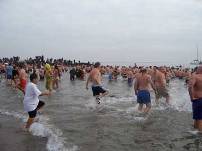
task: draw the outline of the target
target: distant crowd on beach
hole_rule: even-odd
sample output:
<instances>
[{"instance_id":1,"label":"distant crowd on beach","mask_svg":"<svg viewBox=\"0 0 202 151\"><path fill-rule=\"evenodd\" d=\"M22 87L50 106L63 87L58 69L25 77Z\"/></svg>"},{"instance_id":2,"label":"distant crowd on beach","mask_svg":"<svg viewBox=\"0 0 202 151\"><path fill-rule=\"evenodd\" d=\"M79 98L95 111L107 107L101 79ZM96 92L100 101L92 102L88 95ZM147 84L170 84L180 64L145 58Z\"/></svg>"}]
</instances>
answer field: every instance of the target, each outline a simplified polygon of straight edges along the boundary
<instances>
[{"instance_id":1,"label":"distant crowd on beach","mask_svg":"<svg viewBox=\"0 0 202 151\"><path fill-rule=\"evenodd\" d=\"M94 63L86 62L79 62L81 61L76 62L75 60L71 61L72 60L65 60L62 58L58 59L48 58L45 60L44 56L37 56L34 58L28 58L20 61L20 57L4 58L0 59L0 73L2 77L3 73L8 79L11 75L13 83L16 83L15 78L19 77L20 69L24 69L26 73L30 74L31 73L35 71L37 73L40 80L43 80L45 75L45 65L48 64L51 66L52 72L54 68L58 68L59 76L60 77L62 73L69 71L70 71L70 79L73 80L76 78L79 79L84 79L86 74L87 73L88 73L92 70L93 66ZM146 68L151 76L153 68L154 68L158 66L150 66L146 67L142 66L137 66L136 64L133 66L113 66L109 65L101 66L100 71L102 75L107 74L110 81L113 80L117 80L117 78L120 74L124 79L128 79L129 84L131 84L133 80L135 74L142 68ZM177 77L180 79L184 79L187 81L190 74L194 72L195 72L196 68L194 69L184 68L181 66L172 67L160 66L162 67L158 67L165 74L165 77L167 82L167 84L171 78ZM74 70L69 70L72 69Z\"/></svg>"},{"instance_id":2,"label":"distant crowd on beach","mask_svg":"<svg viewBox=\"0 0 202 151\"><path fill-rule=\"evenodd\" d=\"M87 62L88 63L83 63L79 61L77 63L75 60L71 61L72 60L56 59L51 58L45 60L44 56L37 56L34 58L28 58L24 60L20 60L20 57L4 58L0 59L0 74L3 78L3 73L9 84L16 88L19 88L24 94L26 84L30 74L32 73L36 73L39 80L44 80L45 78L46 84L46 89L50 91L58 88L58 82L61 78L62 74L65 72L69 72L70 76L70 80L81 79L79 80L84 80L89 72L90 73L93 68L93 63ZM131 86L133 85L133 82L136 76L143 68L147 70L148 74L153 77L153 73L157 70L162 73L167 84L169 83L170 79L174 78L185 79L186 83L188 83L190 75L195 72L196 69L181 68L181 66L175 67L169 67L163 66L159 67L155 66L143 67L145 66L139 66L139 68L136 64L133 66L110 66L112 65L101 66L99 70L102 76L107 73L109 81L117 80L119 75L128 81L128 85Z\"/></svg>"},{"instance_id":3,"label":"distant crowd on beach","mask_svg":"<svg viewBox=\"0 0 202 151\"><path fill-rule=\"evenodd\" d=\"M99 104L102 97L110 93L102 85L102 78L104 74L107 77L109 81L117 81L121 77L126 80L129 87L134 87L134 90L139 106L138 108L140 112L147 113L151 110L151 102L150 93L152 89L156 96L155 100L158 105L160 98L165 98L166 103L170 105L170 97L168 89L170 81L175 78L182 80L184 80L187 85L193 107L193 111L194 127L202 131L202 67L191 69L180 66L175 67L159 66L137 66L136 64L133 66L120 66L102 65L98 62L94 63L89 62L85 63L62 59L45 59L44 56L36 56L38 57L22 60L18 57L6 58L0 59L0 73L1 79L5 78L7 84L14 88L22 91L24 95L24 109L28 112L29 116L26 126L28 129L33 122L38 110L46 104L38 99L38 97L44 95L51 95L53 89L58 89L60 84L61 78L64 73L68 72L71 81L78 80L86 80L86 90L90 82L92 86L93 97L94 95L98 104ZM46 91L42 93L37 87L38 80L44 80Z\"/></svg>"}]
</instances>

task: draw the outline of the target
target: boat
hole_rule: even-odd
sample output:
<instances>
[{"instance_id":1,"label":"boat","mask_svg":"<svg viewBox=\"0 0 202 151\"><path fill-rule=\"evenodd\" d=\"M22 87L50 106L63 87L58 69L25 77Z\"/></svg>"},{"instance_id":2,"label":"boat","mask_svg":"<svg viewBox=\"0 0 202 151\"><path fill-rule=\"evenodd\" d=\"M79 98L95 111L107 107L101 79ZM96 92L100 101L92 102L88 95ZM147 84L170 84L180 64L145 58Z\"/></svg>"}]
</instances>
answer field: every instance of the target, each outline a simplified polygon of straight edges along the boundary
<instances>
[{"instance_id":1,"label":"boat","mask_svg":"<svg viewBox=\"0 0 202 151\"><path fill-rule=\"evenodd\" d=\"M202 65L202 61L200 60L199 59L199 54L198 45L197 48L197 58L190 63L191 66L195 66L196 67L200 65Z\"/></svg>"}]
</instances>

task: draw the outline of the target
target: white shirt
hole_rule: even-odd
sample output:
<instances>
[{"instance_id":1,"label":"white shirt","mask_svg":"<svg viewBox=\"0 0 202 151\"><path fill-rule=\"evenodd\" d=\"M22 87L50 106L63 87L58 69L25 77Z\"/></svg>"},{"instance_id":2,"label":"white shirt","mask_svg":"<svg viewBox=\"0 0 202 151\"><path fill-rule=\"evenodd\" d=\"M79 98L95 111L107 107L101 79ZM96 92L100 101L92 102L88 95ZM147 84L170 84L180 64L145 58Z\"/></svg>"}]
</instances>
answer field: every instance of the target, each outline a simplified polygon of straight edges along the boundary
<instances>
[{"instance_id":1,"label":"white shirt","mask_svg":"<svg viewBox=\"0 0 202 151\"><path fill-rule=\"evenodd\" d=\"M36 109L39 102L38 96L41 95L41 91L37 88L37 85L31 82L29 82L26 87L25 91L25 95L23 103L24 105L24 110L28 112L32 111Z\"/></svg>"}]
</instances>

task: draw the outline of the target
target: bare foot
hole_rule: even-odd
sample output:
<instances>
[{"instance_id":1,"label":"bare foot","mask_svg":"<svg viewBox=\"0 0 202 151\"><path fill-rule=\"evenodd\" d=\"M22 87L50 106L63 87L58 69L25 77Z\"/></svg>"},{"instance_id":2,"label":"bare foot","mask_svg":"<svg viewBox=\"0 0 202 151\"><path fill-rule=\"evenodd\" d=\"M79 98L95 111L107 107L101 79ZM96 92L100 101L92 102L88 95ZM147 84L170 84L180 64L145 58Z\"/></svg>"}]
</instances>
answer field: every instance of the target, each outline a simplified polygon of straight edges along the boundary
<instances>
[{"instance_id":1,"label":"bare foot","mask_svg":"<svg viewBox=\"0 0 202 151\"><path fill-rule=\"evenodd\" d=\"M29 132L29 128L26 128L26 125L23 125L22 127L22 131L27 132Z\"/></svg>"},{"instance_id":2,"label":"bare foot","mask_svg":"<svg viewBox=\"0 0 202 151\"><path fill-rule=\"evenodd\" d=\"M35 118L34 121L35 122L39 122L39 118Z\"/></svg>"}]
</instances>

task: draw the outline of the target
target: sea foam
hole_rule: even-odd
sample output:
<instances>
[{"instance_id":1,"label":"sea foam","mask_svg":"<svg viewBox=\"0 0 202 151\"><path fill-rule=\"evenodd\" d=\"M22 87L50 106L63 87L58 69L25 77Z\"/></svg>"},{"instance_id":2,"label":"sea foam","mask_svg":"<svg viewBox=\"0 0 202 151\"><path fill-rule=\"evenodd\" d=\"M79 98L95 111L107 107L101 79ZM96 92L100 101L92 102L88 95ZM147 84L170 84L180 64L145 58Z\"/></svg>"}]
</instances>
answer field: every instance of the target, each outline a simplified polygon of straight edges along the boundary
<instances>
[{"instance_id":1,"label":"sea foam","mask_svg":"<svg viewBox=\"0 0 202 151\"><path fill-rule=\"evenodd\" d=\"M61 130L52 125L48 123L49 118L43 115L40 115L40 116L36 118L38 118L38 122L33 123L30 128L29 131L30 131L32 135L41 137L45 137L49 139L48 140L46 146L47 150L50 151L74 151L78 150L78 147L74 145L70 147L65 147L65 138L62 137L63 134ZM12 116L13 117L21 120L25 123L28 117L23 113L13 112L2 110L0 110L0 114L8 116Z\"/></svg>"}]
</instances>

